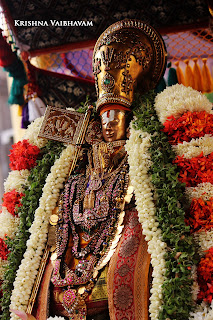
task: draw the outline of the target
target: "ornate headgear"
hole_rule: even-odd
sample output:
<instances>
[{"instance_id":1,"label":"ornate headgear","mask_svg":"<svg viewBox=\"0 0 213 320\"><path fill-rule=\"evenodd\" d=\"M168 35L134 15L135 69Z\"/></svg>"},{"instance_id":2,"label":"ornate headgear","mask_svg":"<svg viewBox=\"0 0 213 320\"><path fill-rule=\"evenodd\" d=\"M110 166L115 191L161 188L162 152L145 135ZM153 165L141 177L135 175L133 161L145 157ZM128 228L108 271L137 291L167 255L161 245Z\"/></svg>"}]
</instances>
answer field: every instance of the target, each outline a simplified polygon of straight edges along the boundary
<instances>
[{"instance_id":1,"label":"ornate headgear","mask_svg":"<svg viewBox=\"0 0 213 320\"><path fill-rule=\"evenodd\" d=\"M136 20L131 20L127 19L115 23L109 27L101 35L97 41L94 49L93 60L93 71L95 76L96 88L98 98L97 103L97 111L107 104L120 104L130 109L133 99L134 89L137 85L139 92L144 93L155 87L164 73L166 62L166 51L162 38L156 30L142 21Z\"/></svg>"}]
</instances>

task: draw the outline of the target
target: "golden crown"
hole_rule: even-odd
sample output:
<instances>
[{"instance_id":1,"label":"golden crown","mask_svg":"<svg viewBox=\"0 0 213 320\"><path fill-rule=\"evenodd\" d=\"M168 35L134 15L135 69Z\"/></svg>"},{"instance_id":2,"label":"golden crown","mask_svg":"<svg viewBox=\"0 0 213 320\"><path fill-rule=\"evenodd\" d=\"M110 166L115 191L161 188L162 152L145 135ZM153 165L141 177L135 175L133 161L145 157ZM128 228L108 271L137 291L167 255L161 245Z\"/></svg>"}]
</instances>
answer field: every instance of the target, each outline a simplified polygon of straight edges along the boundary
<instances>
[{"instance_id":1,"label":"golden crown","mask_svg":"<svg viewBox=\"0 0 213 320\"><path fill-rule=\"evenodd\" d=\"M95 78L97 97L97 110L107 104L120 104L126 107L130 108L133 100L134 90L137 86L138 90L143 93L155 88L165 70L166 62L166 49L162 38L158 32L152 27L142 21L126 19L115 23L106 29L101 35L97 41L94 49L93 58L93 70Z\"/></svg>"}]
</instances>

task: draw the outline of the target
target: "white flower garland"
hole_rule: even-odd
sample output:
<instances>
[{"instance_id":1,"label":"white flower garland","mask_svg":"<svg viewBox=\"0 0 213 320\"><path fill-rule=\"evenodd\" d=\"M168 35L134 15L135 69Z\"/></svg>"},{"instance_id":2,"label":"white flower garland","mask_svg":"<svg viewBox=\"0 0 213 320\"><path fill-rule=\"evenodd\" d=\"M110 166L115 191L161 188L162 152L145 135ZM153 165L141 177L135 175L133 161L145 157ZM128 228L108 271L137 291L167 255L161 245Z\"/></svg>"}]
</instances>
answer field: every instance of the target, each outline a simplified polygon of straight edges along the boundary
<instances>
[{"instance_id":1,"label":"white flower garland","mask_svg":"<svg viewBox=\"0 0 213 320\"><path fill-rule=\"evenodd\" d=\"M189 142L184 141L184 142L173 146L173 148L176 154L180 156L183 156L184 154L184 158L188 159L199 156L201 153L202 151L203 153L203 155L206 156L213 152L213 136L207 134L203 137L197 138L198 139L193 139Z\"/></svg>"},{"instance_id":2,"label":"white flower garland","mask_svg":"<svg viewBox=\"0 0 213 320\"><path fill-rule=\"evenodd\" d=\"M161 231L158 227L158 222L155 215L155 206L153 200L153 195L152 190L154 189L148 174L149 169L152 164L148 150L150 146L150 140L151 136L147 133L140 130L136 130L131 127L131 131L130 137L126 144L126 150L128 154L128 160L130 167L129 173L130 175L130 182L135 190L136 204L140 221L142 225L144 237L148 242L148 251L151 255L151 263L153 267L153 274L152 272L153 279L151 293L149 310L151 319L153 320L157 320L159 316L159 312L162 304L162 288L165 278L165 272L166 270L164 257L166 245L162 240Z\"/></svg>"},{"instance_id":3,"label":"white flower garland","mask_svg":"<svg viewBox=\"0 0 213 320\"><path fill-rule=\"evenodd\" d=\"M204 251L206 251L212 247L213 247L213 229L209 229L211 230L204 231L200 231L196 233L194 233L194 238L198 245L199 245L199 248L198 253L201 255L199 256L204 256L206 252Z\"/></svg>"},{"instance_id":4,"label":"white flower garland","mask_svg":"<svg viewBox=\"0 0 213 320\"><path fill-rule=\"evenodd\" d=\"M164 123L169 116L173 116L177 118L187 111L195 112L196 111L204 111L212 113L212 104L205 95L195 90L190 87L186 87L181 84L177 84L172 86L168 87L162 92L157 95L155 101L155 108L158 115L160 122Z\"/></svg>"},{"instance_id":5,"label":"white flower garland","mask_svg":"<svg viewBox=\"0 0 213 320\"><path fill-rule=\"evenodd\" d=\"M2 206L2 211L0 214L0 238L3 239L7 236L11 238L14 238L19 222L19 218L18 217L14 217L10 212L9 213L6 207ZM0 279L3 279L4 269L3 267L7 264L7 261L3 260L0 257Z\"/></svg>"},{"instance_id":6,"label":"white flower garland","mask_svg":"<svg viewBox=\"0 0 213 320\"><path fill-rule=\"evenodd\" d=\"M22 169L24 170L14 170L10 172L5 182L4 183L4 191L7 192L11 191L15 189L18 192L23 194L24 188L22 187L28 185L27 179L30 173L30 171L26 169Z\"/></svg>"},{"instance_id":7,"label":"white flower garland","mask_svg":"<svg viewBox=\"0 0 213 320\"><path fill-rule=\"evenodd\" d=\"M213 318L213 300L210 306L210 308L207 304L203 303L199 306L197 311L190 314L190 316L189 320L212 320Z\"/></svg>"},{"instance_id":8,"label":"white flower garland","mask_svg":"<svg viewBox=\"0 0 213 320\"><path fill-rule=\"evenodd\" d=\"M35 145L39 148L41 148L45 146L47 144L48 140L43 138L39 138L38 136L42 122L44 117L43 116L39 118L38 118L33 122L29 125L22 139L21 140L27 139L28 141L29 139L29 143L31 143Z\"/></svg>"},{"instance_id":9,"label":"white flower garland","mask_svg":"<svg viewBox=\"0 0 213 320\"><path fill-rule=\"evenodd\" d=\"M47 236L49 219L53 209L55 208L60 191L69 171L70 163L74 154L74 146L70 145L61 153L60 158L56 160L54 165L53 165L44 185L42 195L39 202L39 207L36 209L33 223L29 230L31 234L29 239L27 242L27 248L16 275L16 278L14 282L14 288L12 292L10 308L15 310L26 311L27 305L40 263ZM18 320L18 318L15 314L11 313L11 320Z\"/></svg>"},{"instance_id":10,"label":"white flower garland","mask_svg":"<svg viewBox=\"0 0 213 320\"><path fill-rule=\"evenodd\" d=\"M13 238L16 232L19 221L19 218L12 215L7 209L7 208L3 206L2 209L2 211L0 215L0 238L3 239L4 239L6 235L11 238Z\"/></svg>"},{"instance_id":11,"label":"white flower garland","mask_svg":"<svg viewBox=\"0 0 213 320\"><path fill-rule=\"evenodd\" d=\"M213 197L213 185L209 182L204 182L199 184L195 187L187 187L186 189L186 193L191 201L194 197L196 199L201 198L205 201L209 200L209 198Z\"/></svg>"}]
</instances>

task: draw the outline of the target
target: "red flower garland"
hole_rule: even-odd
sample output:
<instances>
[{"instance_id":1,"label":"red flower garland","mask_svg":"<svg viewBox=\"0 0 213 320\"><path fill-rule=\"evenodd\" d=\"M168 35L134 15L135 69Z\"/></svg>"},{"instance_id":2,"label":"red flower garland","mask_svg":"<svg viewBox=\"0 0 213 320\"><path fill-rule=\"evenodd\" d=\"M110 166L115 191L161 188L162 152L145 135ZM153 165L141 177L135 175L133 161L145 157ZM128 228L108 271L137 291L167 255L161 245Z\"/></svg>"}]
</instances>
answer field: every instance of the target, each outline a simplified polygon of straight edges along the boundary
<instances>
[{"instance_id":1,"label":"red flower garland","mask_svg":"<svg viewBox=\"0 0 213 320\"><path fill-rule=\"evenodd\" d=\"M192 138L197 138L202 137L206 134L213 134L213 114L210 114L205 111L197 112L190 112L188 111L176 120L174 116L170 116L165 122L163 131L168 134L169 142L172 144L176 144L181 143L185 141L189 142Z\"/></svg>"},{"instance_id":2,"label":"red flower garland","mask_svg":"<svg viewBox=\"0 0 213 320\"><path fill-rule=\"evenodd\" d=\"M14 216L17 216L17 207L18 207L22 206L21 201L20 202L21 198L25 195L22 193L18 193L15 189L11 191L4 194L3 197L3 201L2 206L5 206L10 213Z\"/></svg>"},{"instance_id":3,"label":"red flower garland","mask_svg":"<svg viewBox=\"0 0 213 320\"><path fill-rule=\"evenodd\" d=\"M212 153L208 155L205 157L202 152L199 156L190 159L186 159L182 156L177 156L174 162L178 166L180 170L179 177L179 181L183 183L186 183L186 187L193 187L200 183L205 182L209 182L213 184L213 151Z\"/></svg>"},{"instance_id":4,"label":"red flower garland","mask_svg":"<svg viewBox=\"0 0 213 320\"><path fill-rule=\"evenodd\" d=\"M202 258L198 266L197 272L198 276L198 283L200 287L200 290L198 294L198 300L203 300L208 302L211 303L213 296L213 247L207 251L207 252L204 258Z\"/></svg>"},{"instance_id":5,"label":"red flower garland","mask_svg":"<svg viewBox=\"0 0 213 320\"><path fill-rule=\"evenodd\" d=\"M9 251L6 244L4 240L0 238L0 258L3 260L7 260L7 259L9 252Z\"/></svg>"},{"instance_id":6,"label":"red flower garland","mask_svg":"<svg viewBox=\"0 0 213 320\"><path fill-rule=\"evenodd\" d=\"M186 213L185 219L186 225L190 226L191 228L191 232L195 232L203 230L208 230L212 228L213 228L213 198L208 199L210 200L205 201L201 198L197 199L192 199L192 201L189 209Z\"/></svg>"},{"instance_id":7,"label":"red flower garland","mask_svg":"<svg viewBox=\"0 0 213 320\"><path fill-rule=\"evenodd\" d=\"M10 156L9 154L10 160L10 168L13 170L17 170L28 169L28 170L36 166L36 161L40 152L40 149L36 146L29 143L28 140L22 140L12 146L13 149L9 151L11 151Z\"/></svg>"}]
</instances>

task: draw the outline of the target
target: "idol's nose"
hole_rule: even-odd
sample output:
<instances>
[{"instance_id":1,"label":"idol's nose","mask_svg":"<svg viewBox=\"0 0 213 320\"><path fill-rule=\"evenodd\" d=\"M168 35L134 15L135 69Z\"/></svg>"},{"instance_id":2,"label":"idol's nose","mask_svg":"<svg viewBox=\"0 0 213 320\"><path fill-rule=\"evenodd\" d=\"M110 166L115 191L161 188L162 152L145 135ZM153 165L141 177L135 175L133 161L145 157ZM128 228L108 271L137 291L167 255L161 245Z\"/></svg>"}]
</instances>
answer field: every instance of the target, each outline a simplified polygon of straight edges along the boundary
<instances>
[{"instance_id":1,"label":"idol's nose","mask_svg":"<svg viewBox=\"0 0 213 320\"><path fill-rule=\"evenodd\" d=\"M108 129L112 129L112 125L111 122L109 122L106 127Z\"/></svg>"}]
</instances>

